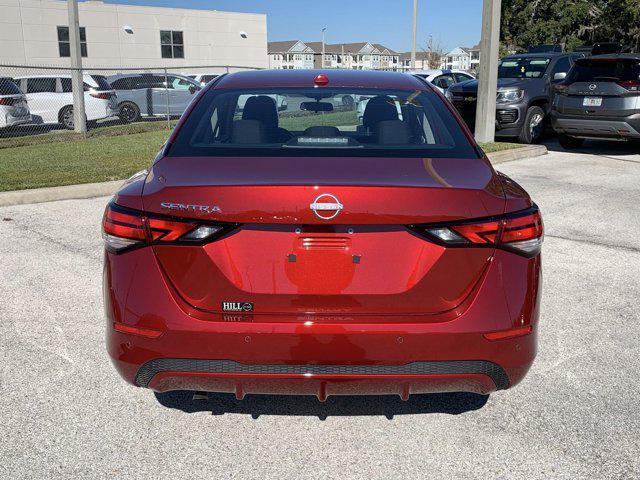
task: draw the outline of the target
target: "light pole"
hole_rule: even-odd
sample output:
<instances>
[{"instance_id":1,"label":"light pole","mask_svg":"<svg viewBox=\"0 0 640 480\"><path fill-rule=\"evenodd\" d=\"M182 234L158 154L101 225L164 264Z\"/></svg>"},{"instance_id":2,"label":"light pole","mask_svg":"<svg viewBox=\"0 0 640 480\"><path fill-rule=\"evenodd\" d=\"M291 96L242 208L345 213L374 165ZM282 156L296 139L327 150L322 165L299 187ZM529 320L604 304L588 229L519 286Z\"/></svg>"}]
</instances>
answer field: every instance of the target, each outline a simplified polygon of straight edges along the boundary
<instances>
[{"instance_id":1,"label":"light pole","mask_svg":"<svg viewBox=\"0 0 640 480\"><path fill-rule=\"evenodd\" d=\"M321 68L325 69L325 35L326 27L325 27L323 28L322 29L322 57Z\"/></svg>"},{"instance_id":2,"label":"light pole","mask_svg":"<svg viewBox=\"0 0 640 480\"><path fill-rule=\"evenodd\" d=\"M74 128L75 132L83 133L87 132L84 99L84 88L82 70L82 62L80 40L79 21L77 0L68 0L68 14L70 49L70 58L72 70L72 86L73 106Z\"/></svg>"},{"instance_id":3,"label":"light pole","mask_svg":"<svg viewBox=\"0 0 640 480\"><path fill-rule=\"evenodd\" d=\"M480 48L480 59L478 81L478 93L476 113L475 138L478 142L493 142L495 135L496 99L497 91L497 74L500 30L501 0L483 0L482 29Z\"/></svg>"},{"instance_id":4,"label":"light pole","mask_svg":"<svg viewBox=\"0 0 640 480\"><path fill-rule=\"evenodd\" d=\"M416 47L417 25L417 4L418 0L414 0L413 5L413 22L412 39L411 62L411 69L413 70L415 69L416 55Z\"/></svg>"}]
</instances>

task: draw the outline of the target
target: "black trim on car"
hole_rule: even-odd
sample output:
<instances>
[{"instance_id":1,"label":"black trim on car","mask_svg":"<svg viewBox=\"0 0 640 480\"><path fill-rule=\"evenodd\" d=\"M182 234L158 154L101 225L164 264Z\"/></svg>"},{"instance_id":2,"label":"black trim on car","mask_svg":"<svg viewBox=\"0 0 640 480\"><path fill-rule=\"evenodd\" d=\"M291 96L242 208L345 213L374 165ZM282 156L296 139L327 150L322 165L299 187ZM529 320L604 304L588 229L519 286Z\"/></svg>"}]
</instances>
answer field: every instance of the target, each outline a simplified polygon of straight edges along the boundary
<instances>
[{"instance_id":1,"label":"black trim on car","mask_svg":"<svg viewBox=\"0 0 640 480\"><path fill-rule=\"evenodd\" d=\"M268 375L272 374L311 375L441 375L454 374L482 374L491 378L495 384L497 389L506 389L511 385L507 375L502 367L492 362L479 360L439 361L419 361L401 365L370 365L276 364L245 364L230 360L201 359L159 358L147 362L138 370L135 381L138 386L148 388L150 382L157 373L166 372L245 374L257 374Z\"/></svg>"}]
</instances>

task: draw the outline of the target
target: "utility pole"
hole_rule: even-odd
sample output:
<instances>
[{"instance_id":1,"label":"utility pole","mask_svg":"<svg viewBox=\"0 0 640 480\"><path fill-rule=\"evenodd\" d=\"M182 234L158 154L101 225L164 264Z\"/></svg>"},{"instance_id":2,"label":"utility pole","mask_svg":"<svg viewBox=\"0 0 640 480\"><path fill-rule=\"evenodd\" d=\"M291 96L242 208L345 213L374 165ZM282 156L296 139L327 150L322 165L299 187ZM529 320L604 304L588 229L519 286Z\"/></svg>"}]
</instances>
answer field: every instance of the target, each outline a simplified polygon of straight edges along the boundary
<instances>
[{"instance_id":1,"label":"utility pole","mask_svg":"<svg viewBox=\"0 0 640 480\"><path fill-rule=\"evenodd\" d=\"M475 130L475 139L479 142L493 142L495 135L495 127L498 59L500 30L501 0L483 0L482 27L480 50L479 78Z\"/></svg>"},{"instance_id":2,"label":"utility pole","mask_svg":"<svg viewBox=\"0 0 640 480\"><path fill-rule=\"evenodd\" d=\"M417 12L418 0L414 0L413 5L413 22L412 39L411 62L411 69L415 71L416 55L416 47L417 25Z\"/></svg>"},{"instance_id":3,"label":"utility pole","mask_svg":"<svg viewBox=\"0 0 640 480\"><path fill-rule=\"evenodd\" d=\"M323 28L322 29L322 57L321 68L325 69L325 35L326 27L325 27Z\"/></svg>"},{"instance_id":4,"label":"utility pole","mask_svg":"<svg viewBox=\"0 0 640 480\"><path fill-rule=\"evenodd\" d=\"M80 133L84 133L87 131L84 98L84 89L82 69L82 61L80 41L79 18L77 0L68 0L68 15L71 65L73 105L74 123L74 131Z\"/></svg>"}]
</instances>

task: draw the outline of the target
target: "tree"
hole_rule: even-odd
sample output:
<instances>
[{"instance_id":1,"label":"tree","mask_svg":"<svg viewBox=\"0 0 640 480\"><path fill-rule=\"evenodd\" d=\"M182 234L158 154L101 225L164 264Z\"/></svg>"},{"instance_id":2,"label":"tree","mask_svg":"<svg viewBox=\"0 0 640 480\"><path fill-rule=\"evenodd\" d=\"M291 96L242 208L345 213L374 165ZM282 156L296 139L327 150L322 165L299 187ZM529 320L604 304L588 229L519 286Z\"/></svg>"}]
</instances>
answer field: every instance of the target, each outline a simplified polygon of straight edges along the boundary
<instances>
[{"instance_id":1,"label":"tree","mask_svg":"<svg viewBox=\"0 0 640 480\"><path fill-rule=\"evenodd\" d=\"M640 0L502 0L502 19L501 40L508 50L525 51L531 46L542 44L561 44L568 52L582 45L591 45L595 42L604 41L612 41L638 48L640 44Z\"/></svg>"}]
</instances>

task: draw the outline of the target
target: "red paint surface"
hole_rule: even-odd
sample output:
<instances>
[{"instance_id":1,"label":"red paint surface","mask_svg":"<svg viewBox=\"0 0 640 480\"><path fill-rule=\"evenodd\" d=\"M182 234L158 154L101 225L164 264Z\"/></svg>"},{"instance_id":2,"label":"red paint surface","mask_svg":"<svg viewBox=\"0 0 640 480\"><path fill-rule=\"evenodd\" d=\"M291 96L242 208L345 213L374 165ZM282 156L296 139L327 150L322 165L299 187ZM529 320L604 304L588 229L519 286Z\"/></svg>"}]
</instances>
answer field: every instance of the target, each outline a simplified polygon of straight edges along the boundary
<instances>
[{"instance_id":1,"label":"red paint surface","mask_svg":"<svg viewBox=\"0 0 640 480\"><path fill-rule=\"evenodd\" d=\"M233 232L205 245L151 245L120 254L105 253L104 284L108 352L121 375L131 383L142 363L159 358L225 359L248 364L311 364L398 365L416 361L485 360L503 366L513 386L522 379L535 359L541 271L540 255L530 259L506 251L480 247L452 248L440 246L411 232L405 225L481 218L526 209L533 204L524 190L509 178L497 175L486 159L344 158L163 158L160 153L147 179L130 182L116 196L116 204L147 212L177 215L160 207L163 202L220 207L212 213L180 212L180 217L242 224ZM496 388L491 379L480 374L411 376L325 376L200 374L164 371L153 378L150 387L160 391L182 389L250 393L309 393L323 398L332 394L373 393L407 394L459 390L486 393ZM208 88L311 86L318 71L285 72L252 72L223 77ZM423 89L430 88L410 75L330 71L331 86L374 88ZM320 193L334 194L345 207L333 220L320 220L308 207ZM251 314L220 312L222 301L255 303ZM531 334L490 341L483 334L532 327ZM153 339L113 329L113 322L163 334Z\"/></svg>"}]
</instances>

